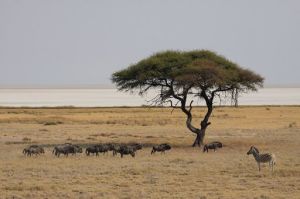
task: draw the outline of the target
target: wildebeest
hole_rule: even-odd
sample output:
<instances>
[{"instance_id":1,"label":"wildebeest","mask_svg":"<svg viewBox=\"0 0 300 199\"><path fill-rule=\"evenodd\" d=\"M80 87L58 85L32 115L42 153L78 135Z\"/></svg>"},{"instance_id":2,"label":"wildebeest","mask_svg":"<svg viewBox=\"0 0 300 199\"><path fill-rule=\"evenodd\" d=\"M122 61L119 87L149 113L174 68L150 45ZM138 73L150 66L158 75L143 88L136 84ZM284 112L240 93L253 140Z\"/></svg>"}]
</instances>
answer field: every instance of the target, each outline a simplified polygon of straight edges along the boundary
<instances>
[{"instance_id":1,"label":"wildebeest","mask_svg":"<svg viewBox=\"0 0 300 199\"><path fill-rule=\"evenodd\" d=\"M112 148L111 144L99 144L95 146L98 148L98 152L101 153L105 154L106 153L111 150L112 150Z\"/></svg>"},{"instance_id":2,"label":"wildebeest","mask_svg":"<svg viewBox=\"0 0 300 199\"><path fill-rule=\"evenodd\" d=\"M97 157L100 154L98 153L102 153L104 154L108 152L109 151L113 151L113 155L115 155L114 151L117 146L116 144L106 143L108 144L99 144L88 146L86 149L86 155L95 154L96 154Z\"/></svg>"},{"instance_id":3,"label":"wildebeest","mask_svg":"<svg viewBox=\"0 0 300 199\"><path fill-rule=\"evenodd\" d=\"M87 156L88 154L88 157L91 153L92 154L96 153L96 156L98 156L99 150L97 146L95 145L87 147L85 152Z\"/></svg>"},{"instance_id":4,"label":"wildebeest","mask_svg":"<svg viewBox=\"0 0 300 199\"><path fill-rule=\"evenodd\" d=\"M82 148L78 145L74 145L70 143L64 143L64 144L56 146L54 148L52 152L54 155L59 157L61 155L59 154L63 154L67 156L68 156L68 154L76 155L74 154L78 153L82 153Z\"/></svg>"},{"instance_id":5,"label":"wildebeest","mask_svg":"<svg viewBox=\"0 0 300 199\"><path fill-rule=\"evenodd\" d=\"M217 148L222 148L223 146L224 145L220 142L216 141L214 142L212 142L208 144L204 145L203 152L205 152L206 150L207 154L209 149L213 149L215 152Z\"/></svg>"},{"instance_id":6,"label":"wildebeest","mask_svg":"<svg viewBox=\"0 0 300 199\"><path fill-rule=\"evenodd\" d=\"M164 152L171 149L171 146L168 144L161 144L159 145L153 146L153 150L152 148L151 154L152 154L156 152L166 153Z\"/></svg>"},{"instance_id":7,"label":"wildebeest","mask_svg":"<svg viewBox=\"0 0 300 199\"><path fill-rule=\"evenodd\" d=\"M116 144L112 144L113 152L113 154L114 156L118 154L116 153L120 153L121 157L123 157L123 155L127 155L129 154L133 156L131 157L135 157L136 151L140 150L142 149L142 145L137 143L132 143L134 144L126 144L128 145L122 144L123 145Z\"/></svg>"},{"instance_id":8,"label":"wildebeest","mask_svg":"<svg viewBox=\"0 0 300 199\"><path fill-rule=\"evenodd\" d=\"M53 150L53 154L54 152L55 156L59 157L60 155L61 154L65 154L63 155L68 156L70 154L75 154L77 149L75 148L78 148L73 145L69 144L65 144L63 145L55 146Z\"/></svg>"},{"instance_id":9,"label":"wildebeest","mask_svg":"<svg viewBox=\"0 0 300 199\"><path fill-rule=\"evenodd\" d=\"M121 148L118 150L118 154L119 153L121 154L121 158L123 158L123 155L132 155L130 156L135 157L135 152L137 149L133 146L128 146L124 145L119 147Z\"/></svg>"},{"instance_id":10,"label":"wildebeest","mask_svg":"<svg viewBox=\"0 0 300 199\"><path fill-rule=\"evenodd\" d=\"M32 145L28 147L23 150L23 154L29 156L31 156L33 154L38 155L44 153L44 151L43 147L36 145Z\"/></svg>"}]
</instances>

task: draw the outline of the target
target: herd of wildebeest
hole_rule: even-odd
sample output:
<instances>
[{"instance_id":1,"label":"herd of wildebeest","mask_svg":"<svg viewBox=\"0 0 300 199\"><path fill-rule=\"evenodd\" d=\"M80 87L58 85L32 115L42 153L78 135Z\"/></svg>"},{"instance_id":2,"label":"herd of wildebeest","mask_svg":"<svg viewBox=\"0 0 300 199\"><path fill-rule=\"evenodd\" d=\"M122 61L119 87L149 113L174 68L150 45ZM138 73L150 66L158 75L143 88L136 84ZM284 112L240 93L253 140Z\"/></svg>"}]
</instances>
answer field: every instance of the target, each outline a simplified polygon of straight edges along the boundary
<instances>
[{"instance_id":1,"label":"herd of wildebeest","mask_svg":"<svg viewBox=\"0 0 300 199\"><path fill-rule=\"evenodd\" d=\"M86 147L85 152L86 156L94 155L98 156L100 153L104 154L112 151L113 156L115 156L119 153L122 159L124 155L130 155L133 157L135 157L137 151L142 149L143 147L142 145L137 143L131 144L120 144L107 143L103 144L97 144L91 145ZM257 162L259 171L260 171L260 163L269 163L269 165L272 169L272 172L274 166L276 162L275 155L271 153L260 154L258 149L252 145L250 149L247 153L247 155L252 154ZM62 153L66 157L70 154L74 155L78 153L83 153L83 149L81 146L69 143L64 144L58 145L54 147L52 153L59 158ZM32 145L27 147L23 150L23 154L28 156L37 155L35 156L45 153L44 147L37 145ZM165 144L160 144L152 147L151 155L157 152L164 153L172 148L169 144L163 143ZM223 147L223 143L215 141L208 144L204 145L203 152L207 152L211 150L217 151L215 150Z\"/></svg>"},{"instance_id":2,"label":"herd of wildebeest","mask_svg":"<svg viewBox=\"0 0 300 199\"><path fill-rule=\"evenodd\" d=\"M85 153L87 156L94 155L98 156L100 153L104 154L112 151L113 156L116 156L118 153L123 158L124 155L130 155L134 158L137 151L143 148L142 144L135 143L133 144L120 144L107 143L103 144L96 144L85 147ZM55 156L60 157L60 155L68 156L70 154L74 155L78 153L83 153L83 148L78 145L70 143L67 143L55 146L54 147L52 152ZM28 156L44 154L45 152L44 148L39 145L32 145L27 147L23 150L23 154ZM151 154L158 152L164 153L172 148L169 144L164 143L164 144L155 145L152 148ZM222 148L222 142L212 142L204 146L203 152L208 152L208 149L213 149L214 151L218 148Z\"/></svg>"}]
</instances>

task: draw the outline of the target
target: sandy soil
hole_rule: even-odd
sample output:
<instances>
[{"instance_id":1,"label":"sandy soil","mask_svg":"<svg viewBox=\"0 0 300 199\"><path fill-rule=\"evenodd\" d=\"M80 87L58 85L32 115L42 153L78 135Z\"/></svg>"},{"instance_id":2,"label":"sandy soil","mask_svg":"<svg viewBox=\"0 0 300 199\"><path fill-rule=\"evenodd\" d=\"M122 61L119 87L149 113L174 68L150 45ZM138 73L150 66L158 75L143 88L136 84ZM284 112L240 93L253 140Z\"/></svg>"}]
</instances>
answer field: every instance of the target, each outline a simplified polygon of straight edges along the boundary
<instances>
[{"instance_id":1,"label":"sandy soil","mask_svg":"<svg viewBox=\"0 0 300 199\"><path fill-rule=\"evenodd\" d=\"M195 136L185 128L185 116L177 109L171 115L171 109L165 108L66 108L45 109L16 109L0 108L0 198L202 198L252 198L264 199L271 198L300 198L300 107L286 106L284 107L248 107L232 108L228 107L216 108L211 119L212 125L207 129L206 143L215 140L223 142L225 147L215 152L203 153L201 149L190 147ZM112 154L88 157L83 154L69 157L55 158L51 152L54 144L69 142L83 144L111 142L137 142L146 145L134 158L127 156L123 158L111 156ZM278 161L273 174L266 164L259 173L254 157L245 155L251 145L255 145L262 152L270 152L275 153ZM25 157L22 153L23 148L33 143L45 145L46 154L36 157ZM173 147L171 151L161 154L150 155L151 145L165 142L170 143ZM199 124L201 117L204 113L204 108L194 108L194 125Z\"/></svg>"}]
</instances>

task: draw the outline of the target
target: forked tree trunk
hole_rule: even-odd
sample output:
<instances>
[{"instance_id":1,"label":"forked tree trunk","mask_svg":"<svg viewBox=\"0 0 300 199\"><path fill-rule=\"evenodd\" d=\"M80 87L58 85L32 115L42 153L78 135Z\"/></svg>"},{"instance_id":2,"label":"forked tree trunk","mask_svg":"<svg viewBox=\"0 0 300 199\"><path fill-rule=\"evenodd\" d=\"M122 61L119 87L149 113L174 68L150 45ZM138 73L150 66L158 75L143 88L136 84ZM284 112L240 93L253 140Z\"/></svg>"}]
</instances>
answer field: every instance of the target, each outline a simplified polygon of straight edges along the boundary
<instances>
[{"instance_id":1,"label":"forked tree trunk","mask_svg":"<svg viewBox=\"0 0 300 199\"><path fill-rule=\"evenodd\" d=\"M203 143L207 127L212 123L208 122L209 119L213 109L212 103L209 103L207 107L208 109L206 114L204 118L201 122L200 127L201 127L200 129L196 129L196 131L192 131L196 134L196 136L195 140L192 146L195 147L195 146L199 146L199 147L203 145ZM191 120L187 120L187 124L189 122L191 122L192 118L189 119Z\"/></svg>"},{"instance_id":2,"label":"forked tree trunk","mask_svg":"<svg viewBox=\"0 0 300 199\"><path fill-rule=\"evenodd\" d=\"M186 124L187 128L192 132L196 134L196 138L192 146L194 147L203 145L203 141L205 136L205 134L207 127L212 123L208 122L213 109L213 104L214 92L213 92L211 97L209 98L205 92L205 90L202 90L201 95L205 100L207 108L207 112L204 117L200 124L200 128L197 128L192 125L192 112L191 114L192 109L192 105L193 101L191 101L189 108L188 110L186 107L186 103L187 89L186 91L183 99L175 95L174 96L174 92L172 89L173 97L178 100L181 101L181 110L185 113L187 117ZM172 108L173 107L172 105L172 101L171 104Z\"/></svg>"},{"instance_id":3,"label":"forked tree trunk","mask_svg":"<svg viewBox=\"0 0 300 199\"><path fill-rule=\"evenodd\" d=\"M192 146L195 147L195 146L199 146L199 147L203 145L203 142L205 135L206 128L202 129L200 129L198 133L197 132L195 140Z\"/></svg>"},{"instance_id":4,"label":"forked tree trunk","mask_svg":"<svg viewBox=\"0 0 300 199\"><path fill-rule=\"evenodd\" d=\"M201 137L201 133L200 132L196 134L196 137L194 142L192 146L194 147L198 145L198 146L202 144L200 144L201 140L200 142L202 135ZM203 140L202 141L203 143Z\"/></svg>"},{"instance_id":5,"label":"forked tree trunk","mask_svg":"<svg viewBox=\"0 0 300 199\"><path fill-rule=\"evenodd\" d=\"M192 124L192 114L187 114L188 117L187 118L186 124L189 130L196 134L196 137L194 142L192 146L195 147L195 146L199 146L203 145L203 141L205 136L205 133L207 128L210 124L210 122L207 122L212 111L212 108L209 108L207 113L204 119L201 123L201 128L195 128Z\"/></svg>"}]
</instances>

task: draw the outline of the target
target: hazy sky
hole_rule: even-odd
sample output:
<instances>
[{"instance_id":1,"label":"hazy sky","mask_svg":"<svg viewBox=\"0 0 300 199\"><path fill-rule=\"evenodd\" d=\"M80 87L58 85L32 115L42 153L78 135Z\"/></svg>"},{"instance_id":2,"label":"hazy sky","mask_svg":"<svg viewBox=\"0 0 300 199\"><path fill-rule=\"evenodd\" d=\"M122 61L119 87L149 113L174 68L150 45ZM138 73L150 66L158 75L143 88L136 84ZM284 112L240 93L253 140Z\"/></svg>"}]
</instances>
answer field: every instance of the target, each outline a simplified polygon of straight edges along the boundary
<instances>
[{"instance_id":1,"label":"hazy sky","mask_svg":"<svg viewBox=\"0 0 300 199\"><path fill-rule=\"evenodd\" d=\"M110 77L113 72L129 65L158 51L170 49L178 50L209 49L217 52L236 62L261 74L266 78L266 84L295 84L300 85L300 0L280 0L221 0L217 1L183 0L179 1L171 0L121 0L117 1L83 0L0 0L0 86L11 85L71 85L110 84Z\"/></svg>"}]
</instances>

